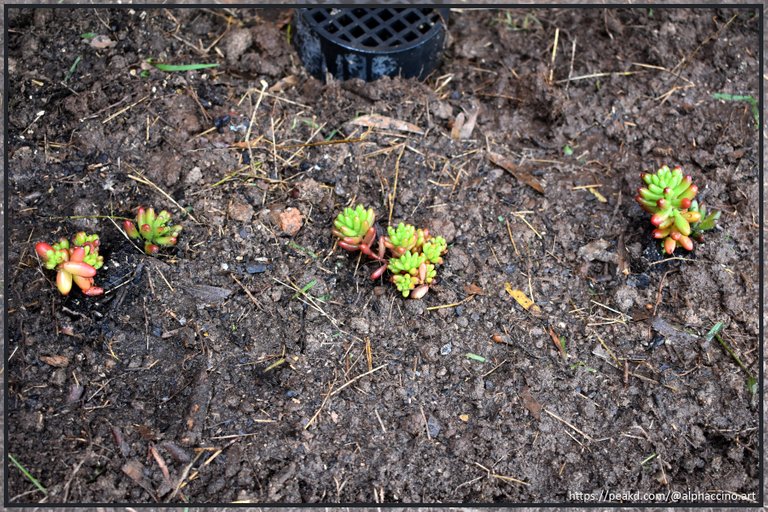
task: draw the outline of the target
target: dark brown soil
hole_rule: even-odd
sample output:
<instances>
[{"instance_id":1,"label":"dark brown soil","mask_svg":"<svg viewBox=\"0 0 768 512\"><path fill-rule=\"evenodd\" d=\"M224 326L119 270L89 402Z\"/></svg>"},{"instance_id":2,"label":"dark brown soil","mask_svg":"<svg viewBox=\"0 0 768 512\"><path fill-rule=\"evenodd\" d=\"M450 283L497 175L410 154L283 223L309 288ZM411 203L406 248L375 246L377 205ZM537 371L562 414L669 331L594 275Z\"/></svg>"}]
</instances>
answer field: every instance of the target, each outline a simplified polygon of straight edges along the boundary
<instances>
[{"instance_id":1,"label":"dark brown soil","mask_svg":"<svg viewBox=\"0 0 768 512\"><path fill-rule=\"evenodd\" d=\"M759 96L759 20L755 9L454 10L443 65L424 82L391 78L372 83L322 83L307 76L287 38L289 10L134 9L15 9L9 10L7 384L7 450L46 490L46 496L12 464L5 498L13 503L379 503L582 503L592 495L619 502L658 501L675 492L721 494L677 496L680 501L756 503L759 488L758 399L747 387L747 374L720 344L703 336L718 322L724 322L723 339L753 375L758 373L758 134L748 102L714 100L713 93ZM373 207L385 227L393 198L392 220L425 225L451 243L437 283L423 300L404 300L390 284L367 279L374 266L333 248L331 221L342 207L360 202ZM723 214L718 228L691 252L661 263L647 215L633 201L639 174L679 163L700 185L699 199ZM99 233L107 262L96 278L107 292L99 298L61 297L33 252L33 242L70 236L82 228ZM116 226L140 204L168 209L185 226L177 247L150 258L135 248ZM425 134L356 126L349 121L371 112L417 125ZM147 58L173 63L219 62L215 70L168 73L141 67ZM450 138L456 115L480 108L476 126L466 140ZM543 195L491 162L494 152L543 185ZM292 207L304 216L299 233L289 237L275 219ZM538 316L522 309L505 290L505 284L523 291L542 309ZM116 45L98 49L80 36L87 32L107 36ZM236 147L250 132L252 151ZM552 337L565 341L564 358Z\"/></svg>"}]
</instances>

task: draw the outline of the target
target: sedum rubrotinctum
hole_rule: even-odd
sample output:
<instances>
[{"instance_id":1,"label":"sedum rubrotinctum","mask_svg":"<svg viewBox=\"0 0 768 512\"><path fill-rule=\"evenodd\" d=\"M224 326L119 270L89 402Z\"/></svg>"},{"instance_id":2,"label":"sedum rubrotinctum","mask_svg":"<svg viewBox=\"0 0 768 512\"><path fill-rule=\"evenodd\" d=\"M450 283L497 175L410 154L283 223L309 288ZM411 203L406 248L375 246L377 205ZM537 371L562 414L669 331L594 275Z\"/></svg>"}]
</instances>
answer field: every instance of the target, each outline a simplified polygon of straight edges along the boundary
<instances>
[{"instance_id":1,"label":"sedum rubrotinctum","mask_svg":"<svg viewBox=\"0 0 768 512\"><path fill-rule=\"evenodd\" d=\"M56 280L56 287L62 295L69 295L74 282L86 296L95 296L103 294L104 290L94 284L94 278L98 269L102 267L104 259L99 253L100 241L98 235L79 232L70 241L63 237L52 245L45 242L38 242L35 246L35 250L45 268L57 271Z\"/></svg>"},{"instance_id":2,"label":"sedum rubrotinctum","mask_svg":"<svg viewBox=\"0 0 768 512\"><path fill-rule=\"evenodd\" d=\"M163 210L156 214L154 208L150 207L146 209L140 206L137 211L135 222L131 220L125 220L123 226L126 233L129 237L135 240L144 242L144 252L149 255L154 255L158 253L161 247L168 247L176 245L179 234L182 229L182 225L173 225L171 222L171 216L168 211Z\"/></svg>"},{"instance_id":3,"label":"sedum rubrotinctum","mask_svg":"<svg viewBox=\"0 0 768 512\"><path fill-rule=\"evenodd\" d=\"M397 227L388 226L386 235L378 237L374 226L375 218L373 210L358 204L355 208L345 208L335 219L332 233L339 239L338 243L341 248L351 252L359 251L381 264L371 275L371 279L379 279L388 269L392 275L390 279L404 297L419 299L425 295L433 283L437 273L436 267L444 262L442 257L447 251L447 243L443 237L430 235L428 229L418 229L409 224L399 223ZM376 252L371 248L376 245Z\"/></svg>"},{"instance_id":4,"label":"sedum rubrotinctum","mask_svg":"<svg viewBox=\"0 0 768 512\"><path fill-rule=\"evenodd\" d=\"M680 165L671 169L665 164L654 173L642 173L641 178L645 185L639 189L635 199L643 209L652 214L650 221L654 225L653 238L660 239L664 251L671 255L678 245L689 251L693 251L693 239L702 240L702 232L713 228L721 212L712 212L708 214L705 207L694 200L698 190L690 175L684 175Z\"/></svg>"}]
</instances>

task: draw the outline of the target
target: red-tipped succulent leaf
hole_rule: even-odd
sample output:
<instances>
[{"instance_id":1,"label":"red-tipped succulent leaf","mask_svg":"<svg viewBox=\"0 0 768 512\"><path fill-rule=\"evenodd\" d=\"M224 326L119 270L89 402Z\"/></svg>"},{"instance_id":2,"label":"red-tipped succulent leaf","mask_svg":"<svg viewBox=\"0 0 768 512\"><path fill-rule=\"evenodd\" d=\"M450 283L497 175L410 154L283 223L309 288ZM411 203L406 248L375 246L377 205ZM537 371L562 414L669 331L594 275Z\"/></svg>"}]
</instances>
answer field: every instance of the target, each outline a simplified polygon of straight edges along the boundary
<instances>
[{"instance_id":1,"label":"red-tipped succulent leaf","mask_svg":"<svg viewBox=\"0 0 768 512\"><path fill-rule=\"evenodd\" d=\"M92 266L82 262L68 261L60 264L59 269L65 272L70 274L88 278L94 277L96 274L96 269Z\"/></svg>"}]
</instances>

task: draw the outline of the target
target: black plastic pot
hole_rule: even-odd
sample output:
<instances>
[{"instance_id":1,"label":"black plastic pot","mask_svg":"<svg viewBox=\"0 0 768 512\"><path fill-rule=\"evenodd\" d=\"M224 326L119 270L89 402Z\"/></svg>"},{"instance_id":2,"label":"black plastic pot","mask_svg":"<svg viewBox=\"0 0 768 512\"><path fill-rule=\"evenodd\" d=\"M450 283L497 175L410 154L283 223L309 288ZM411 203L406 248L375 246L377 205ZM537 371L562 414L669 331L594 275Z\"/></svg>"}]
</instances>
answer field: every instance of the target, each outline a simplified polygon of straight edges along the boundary
<instances>
[{"instance_id":1,"label":"black plastic pot","mask_svg":"<svg viewBox=\"0 0 768 512\"><path fill-rule=\"evenodd\" d=\"M423 80L439 63L445 37L445 26L449 13L448 8L395 8L389 7L367 8L338 8L317 7L295 9L293 42L306 69L317 78L325 81L326 72L340 80L355 78L372 81L385 76L417 77Z\"/></svg>"}]
</instances>

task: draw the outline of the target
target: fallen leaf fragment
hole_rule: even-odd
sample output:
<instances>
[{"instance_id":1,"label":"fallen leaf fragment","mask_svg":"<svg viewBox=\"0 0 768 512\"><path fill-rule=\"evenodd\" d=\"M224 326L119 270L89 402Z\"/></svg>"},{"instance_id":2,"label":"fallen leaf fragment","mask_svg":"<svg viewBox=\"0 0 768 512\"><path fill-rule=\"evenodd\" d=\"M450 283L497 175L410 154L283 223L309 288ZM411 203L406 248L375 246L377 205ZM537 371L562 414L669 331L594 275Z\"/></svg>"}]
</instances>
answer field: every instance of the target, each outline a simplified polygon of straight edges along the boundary
<instances>
[{"instance_id":1,"label":"fallen leaf fragment","mask_svg":"<svg viewBox=\"0 0 768 512\"><path fill-rule=\"evenodd\" d=\"M473 283L464 286L464 288L465 292L469 295L483 295L484 293L481 287Z\"/></svg>"},{"instance_id":2,"label":"fallen leaf fragment","mask_svg":"<svg viewBox=\"0 0 768 512\"><path fill-rule=\"evenodd\" d=\"M182 448L177 445L171 441L165 441L160 444L160 446L169 452L173 459L177 461L177 462L186 463L191 460L191 456Z\"/></svg>"},{"instance_id":3,"label":"fallen leaf fragment","mask_svg":"<svg viewBox=\"0 0 768 512\"><path fill-rule=\"evenodd\" d=\"M201 302L208 304L214 304L222 302L232 293L232 290L220 287L200 284L193 284L185 287L186 292Z\"/></svg>"},{"instance_id":4,"label":"fallen leaf fragment","mask_svg":"<svg viewBox=\"0 0 768 512\"><path fill-rule=\"evenodd\" d=\"M525 293L518 289L513 289L511 283L505 283L505 289L516 301L521 306L535 316L541 316L541 309L529 298L525 294Z\"/></svg>"},{"instance_id":5,"label":"fallen leaf fragment","mask_svg":"<svg viewBox=\"0 0 768 512\"><path fill-rule=\"evenodd\" d=\"M424 133L422 129L416 125L408 122L376 114L370 114L361 116L350 121L349 124L366 127L383 129L386 130L394 130L415 133L420 135Z\"/></svg>"},{"instance_id":6,"label":"fallen leaf fragment","mask_svg":"<svg viewBox=\"0 0 768 512\"><path fill-rule=\"evenodd\" d=\"M123 473L130 477L133 481L149 493L153 500L157 501L157 499L154 492L147 482L144 476L144 465L136 460L130 460L123 465L121 469Z\"/></svg>"},{"instance_id":7,"label":"fallen leaf fragment","mask_svg":"<svg viewBox=\"0 0 768 512\"><path fill-rule=\"evenodd\" d=\"M61 355L48 356L44 356L44 355L39 357L40 360L47 364L51 366L62 368L68 366L69 362L69 357Z\"/></svg>"},{"instance_id":8,"label":"fallen leaf fragment","mask_svg":"<svg viewBox=\"0 0 768 512\"><path fill-rule=\"evenodd\" d=\"M144 440L154 440L157 438L156 434L152 431L153 430L145 425L138 424L134 424L134 430L139 433Z\"/></svg>"},{"instance_id":9,"label":"fallen leaf fragment","mask_svg":"<svg viewBox=\"0 0 768 512\"><path fill-rule=\"evenodd\" d=\"M154 458L160 468L164 478L166 482L170 483L170 476L168 468L163 458L159 453L154 446L150 445L150 452Z\"/></svg>"},{"instance_id":10,"label":"fallen leaf fragment","mask_svg":"<svg viewBox=\"0 0 768 512\"><path fill-rule=\"evenodd\" d=\"M566 352L559 337L552 328L550 325L549 330L549 334L554 344L560 353L563 358L566 358L567 356Z\"/></svg>"},{"instance_id":11,"label":"fallen leaf fragment","mask_svg":"<svg viewBox=\"0 0 768 512\"><path fill-rule=\"evenodd\" d=\"M130 460L123 465L121 469L128 476L135 482L143 487L145 485L143 472L144 466L138 461L134 460Z\"/></svg>"},{"instance_id":12,"label":"fallen leaf fragment","mask_svg":"<svg viewBox=\"0 0 768 512\"><path fill-rule=\"evenodd\" d=\"M288 88L292 87L298 84L299 81L297 75L288 75L277 82L268 89L268 92L272 93L276 93L281 92Z\"/></svg>"},{"instance_id":13,"label":"fallen leaf fragment","mask_svg":"<svg viewBox=\"0 0 768 512\"><path fill-rule=\"evenodd\" d=\"M544 194L544 187L536 178L532 176L530 172L524 169L507 158L495 153L489 152L487 155L489 160L494 164L500 167L510 173L518 180L532 188L539 193Z\"/></svg>"},{"instance_id":14,"label":"fallen leaf fragment","mask_svg":"<svg viewBox=\"0 0 768 512\"><path fill-rule=\"evenodd\" d=\"M471 138L471 136L475 128L477 120L480 110L480 106L477 104L473 104L471 108L468 110L465 109L466 115L466 119L459 128L459 133L458 135L459 139L464 140Z\"/></svg>"},{"instance_id":15,"label":"fallen leaf fragment","mask_svg":"<svg viewBox=\"0 0 768 512\"><path fill-rule=\"evenodd\" d=\"M524 387L520 395L523 401L523 405L531 414L536 420L540 420L540 414L543 407L536 399L532 396L528 387Z\"/></svg>"},{"instance_id":16,"label":"fallen leaf fragment","mask_svg":"<svg viewBox=\"0 0 768 512\"><path fill-rule=\"evenodd\" d=\"M451 131L451 138L454 140L459 140L461 137L461 132L465 123L466 117L464 113L459 113L453 122L453 125Z\"/></svg>"},{"instance_id":17,"label":"fallen leaf fragment","mask_svg":"<svg viewBox=\"0 0 768 512\"><path fill-rule=\"evenodd\" d=\"M97 35L89 40L89 45L96 49L103 49L115 47L117 44L116 42L111 40L109 36L105 35Z\"/></svg>"}]
</instances>

